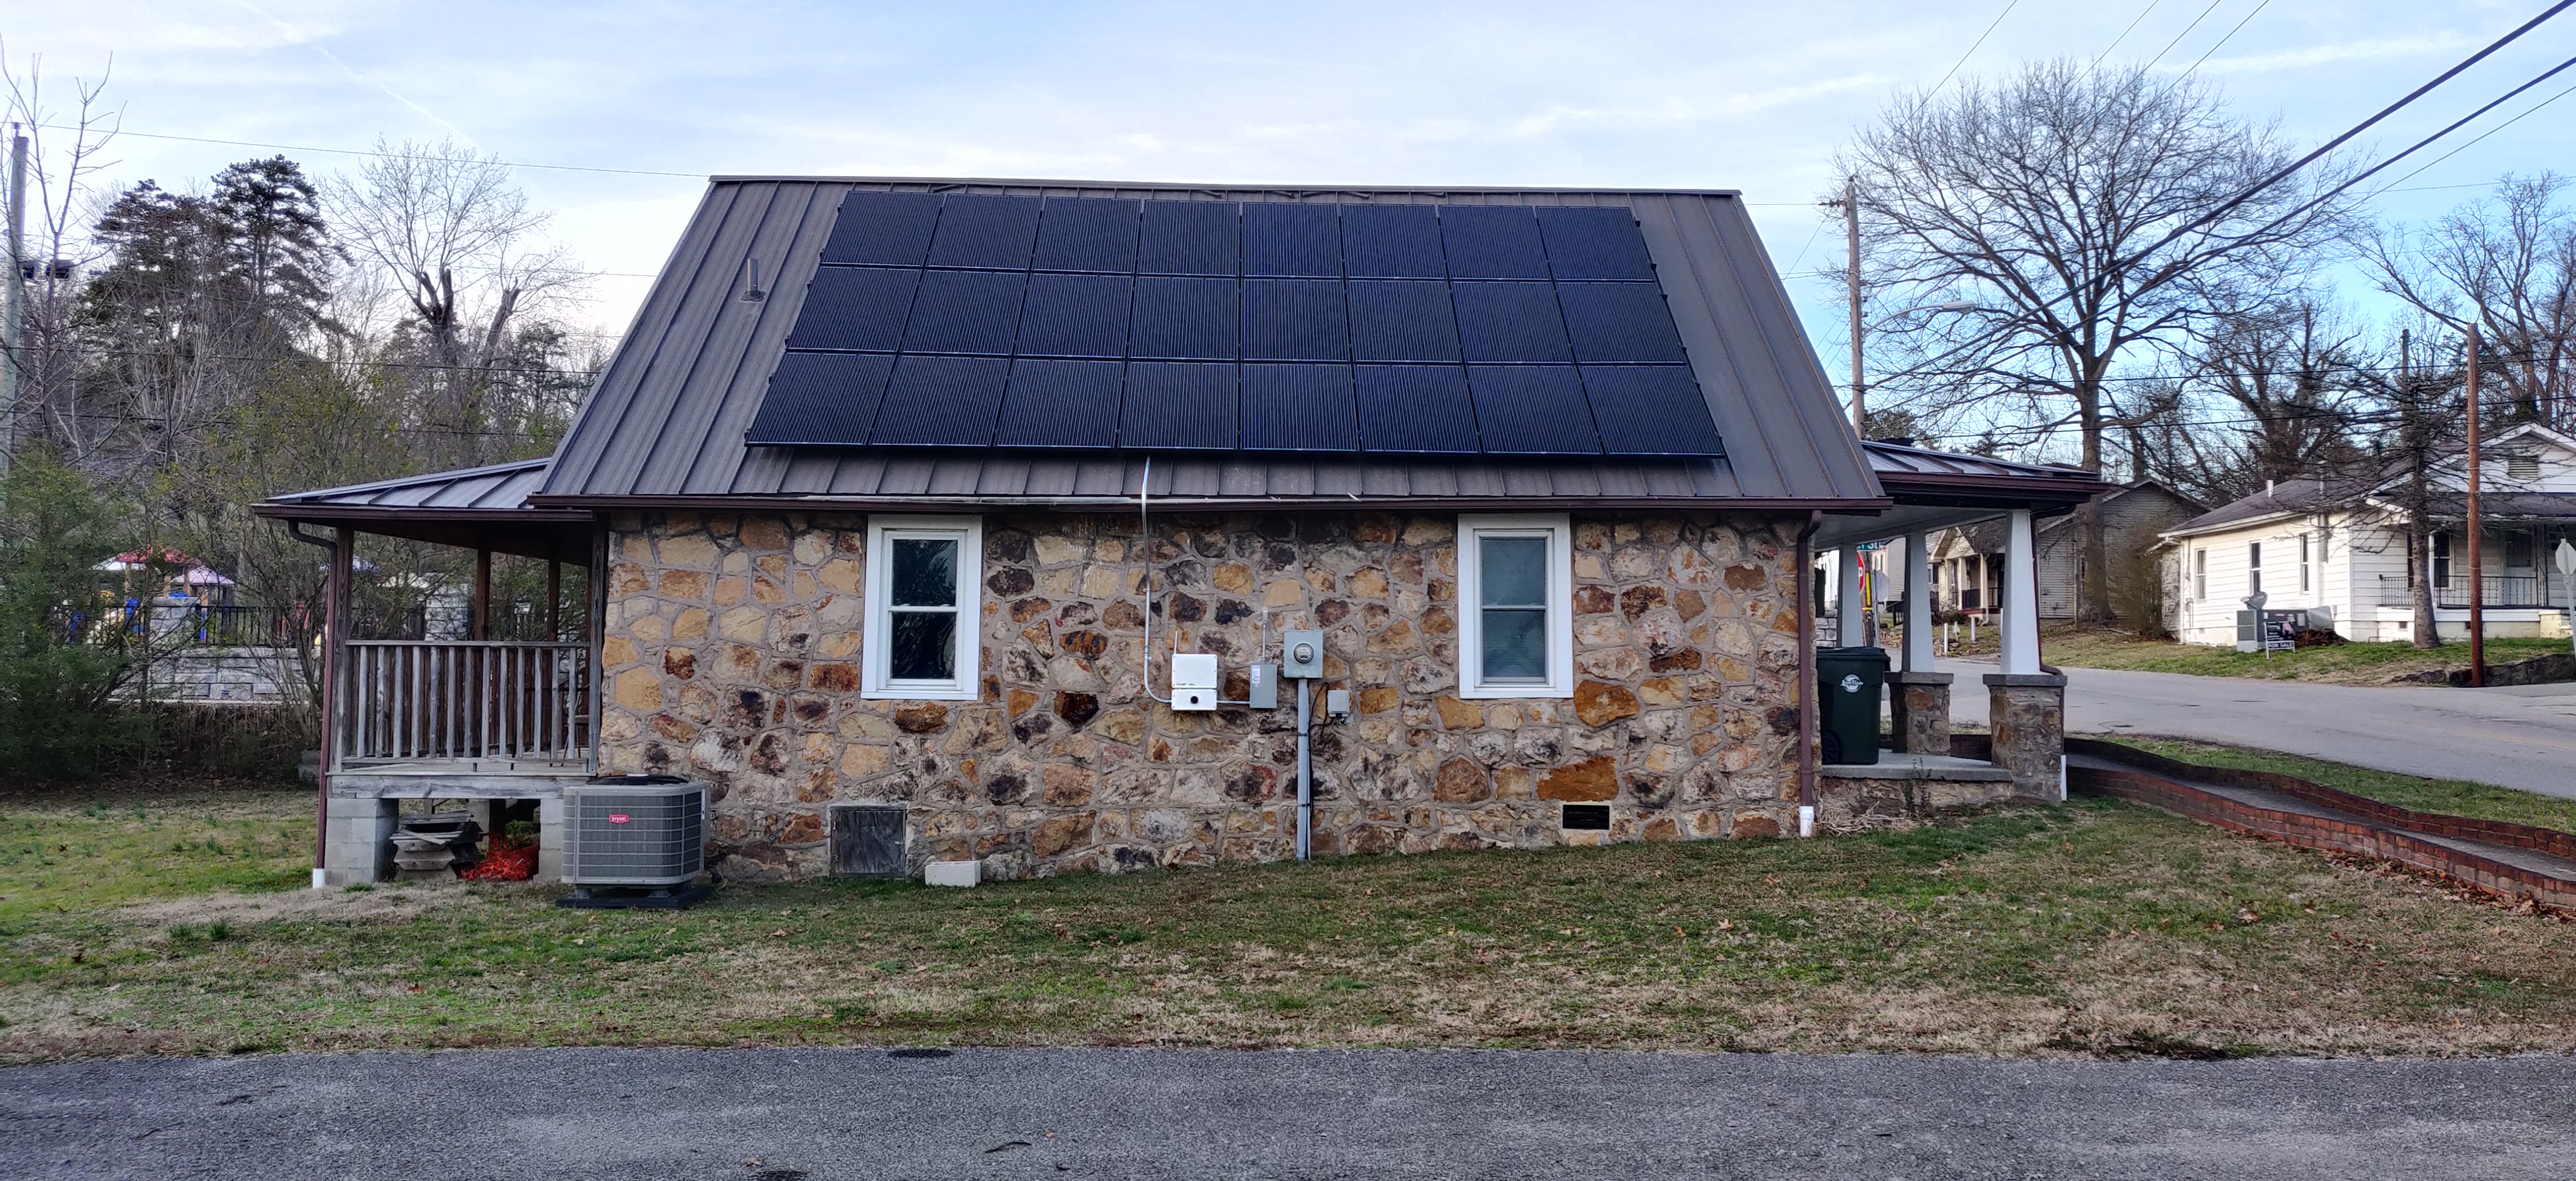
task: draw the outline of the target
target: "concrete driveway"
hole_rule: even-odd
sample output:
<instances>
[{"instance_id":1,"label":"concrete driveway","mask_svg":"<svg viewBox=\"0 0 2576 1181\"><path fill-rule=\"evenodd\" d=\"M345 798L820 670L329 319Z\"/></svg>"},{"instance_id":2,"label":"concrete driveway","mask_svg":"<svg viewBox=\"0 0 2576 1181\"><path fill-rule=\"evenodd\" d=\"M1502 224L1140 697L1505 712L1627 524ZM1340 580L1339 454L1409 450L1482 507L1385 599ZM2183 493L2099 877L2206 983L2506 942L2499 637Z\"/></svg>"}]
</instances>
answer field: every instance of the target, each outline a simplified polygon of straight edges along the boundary
<instances>
[{"instance_id":1,"label":"concrete driveway","mask_svg":"<svg viewBox=\"0 0 2576 1181\"><path fill-rule=\"evenodd\" d=\"M2475 690L2416 686L2364 687L2069 668L2068 729L2075 733L2163 735L2293 753L2406 774L2471 780L2576 798L2576 683ZM1988 705L1980 677L1995 666L1945 661L1940 667L1955 674L1953 719L1984 724Z\"/></svg>"},{"instance_id":2,"label":"concrete driveway","mask_svg":"<svg viewBox=\"0 0 2576 1181\"><path fill-rule=\"evenodd\" d=\"M0 1070L0 1178L496 1178L805 1181L869 1178L1907 1178L2561 1178L2576 1176L2576 1069L2568 1058L2186 1062L1500 1052L962 1051L944 1058L895 1058L882 1051L560 1050L105 1062Z\"/></svg>"}]
</instances>

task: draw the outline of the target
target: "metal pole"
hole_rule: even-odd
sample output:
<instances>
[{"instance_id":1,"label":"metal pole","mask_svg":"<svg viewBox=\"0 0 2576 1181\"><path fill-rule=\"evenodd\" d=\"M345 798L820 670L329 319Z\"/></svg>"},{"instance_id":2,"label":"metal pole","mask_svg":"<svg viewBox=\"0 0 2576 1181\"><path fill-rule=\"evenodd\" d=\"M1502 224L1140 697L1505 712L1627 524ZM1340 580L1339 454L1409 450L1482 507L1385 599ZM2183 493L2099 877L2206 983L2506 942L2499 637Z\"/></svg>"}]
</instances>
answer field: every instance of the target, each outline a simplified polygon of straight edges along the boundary
<instances>
[{"instance_id":1,"label":"metal pole","mask_svg":"<svg viewBox=\"0 0 2576 1181\"><path fill-rule=\"evenodd\" d=\"M1310 860L1313 805L1310 738L1312 679L1300 677L1297 681L1297 746L1296 751L1298 776L1297 803L1298 810L1295 855L1299 861Z\"/></svg>"},{"instance_id":2,"label":"metal pole","mask_svg":"<svg viewBox=\"0 0 2576 1181\"><path fill-rule=\"evenodd\" d=\"M23 376L22 353L25 273L23 257L25 182L28 142L20 124L12 124L13 140L9 189L7 252L9 261L4 306L0 306L0 316L6 319L0 326L0 482L7 479L14 451L17 407Z\"/></svg>"},{"instance_id":3,"label":"metal pole","mask_svg":"<svg viewBox=\"0 0 2576 1181\"><path fill-rule=\"evenodd\" d=\"M2480 493L2480 410L2479 331L2473 324L2467 334L2466 392L2467 446L2466 532L2469 551L2470 614L2469 625L2471 687L2482 687L2486 680L2486 663L2483 642L2482 528Z\"/></svg>"},{"instance_id":4,"label":"metal pole","mask_svg":"<svg viewBox=\"0 0 2576 1181\"><path fill-rule=\"evenodd\" d=\"M1850 326L1851 411L1855 435L1866 439L1866 416L1864 398L1863 339L1864 333L1856 188L1856 179L1847 180L1843 206L1845 211L1848 245L1847 283L1848 287Z\"/></svg>"}]
</instances>

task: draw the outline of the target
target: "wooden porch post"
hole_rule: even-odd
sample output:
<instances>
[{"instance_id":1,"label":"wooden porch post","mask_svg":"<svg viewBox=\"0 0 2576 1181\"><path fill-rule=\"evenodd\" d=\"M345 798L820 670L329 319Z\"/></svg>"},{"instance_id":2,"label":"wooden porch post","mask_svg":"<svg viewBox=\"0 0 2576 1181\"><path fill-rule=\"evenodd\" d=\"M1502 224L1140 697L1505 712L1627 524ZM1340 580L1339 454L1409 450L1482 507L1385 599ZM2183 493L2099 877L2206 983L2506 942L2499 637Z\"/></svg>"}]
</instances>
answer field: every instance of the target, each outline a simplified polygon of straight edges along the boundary
<instances>
[{"instance_id":1,"label":"wooden porch post","mask_svg":"<svg viewBox=\"0 0 2576 1181\"><path fill-rule=\"evenodd\" d=\"M326 571L321 678L320 734L317 775L317 823L312 887L322 889L327 861L330 793L347 702L343 690L342 648L348 624L351 574L354 563L354 533L349 527L334 529L331 563Z\"/></svg>"},{"instance_id":2,"label":"wooden porch post","mask_svg":"<svg viewBox=\"0 0 2576 1181\"><path fill-rule=\"evenodd\" d=\"M545 611L545 624L549 643L561 640L560 616L562 565L561 559L548 559L547 599Z\"/></svg>"},{"instance_id":3,"label":"wooden porch post","mask_svg":"<svg viewBox=\"0 0 2576 1181\"><path fill-rule=\"evenodd\" d=\"M492 582L492 553L487 547L476 550L476 571L470 611L470 638L478 641L490 639L489 622Z\"/></svg>"}]
</instances>

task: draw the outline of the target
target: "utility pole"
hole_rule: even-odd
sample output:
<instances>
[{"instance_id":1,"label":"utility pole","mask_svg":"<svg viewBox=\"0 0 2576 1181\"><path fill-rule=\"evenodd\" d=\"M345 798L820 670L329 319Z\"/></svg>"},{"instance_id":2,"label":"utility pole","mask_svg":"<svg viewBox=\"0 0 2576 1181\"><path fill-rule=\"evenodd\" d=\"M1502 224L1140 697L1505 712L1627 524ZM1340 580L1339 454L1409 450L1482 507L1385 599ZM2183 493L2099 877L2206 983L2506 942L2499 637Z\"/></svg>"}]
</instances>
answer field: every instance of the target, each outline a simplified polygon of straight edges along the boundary
<instances>
[{"instance_id":1,"label":"utility pole","mask_svg":"<svg viewBox=\"0 0 2576 1181\"><path fill-rule=\"evenodd\" d=\"M23 378L23 333L25 272L23 253L25 186L28 141L21 124L12 124L13 141L9 182L7 243L8 271L6 278L5 306L0 306L0 353L0 485L5 485L13 458L19 396Z\"/></svg>"},{"instance_id":2,"label":"utility pole","mask_svg":"<svg viewBox=\"0 0 2576 1181\"><path fill-rule=\"evenodd\" d=\"M1860 243L1858 228L1856 179L1847 179L1846 190L1842 204L1845 213L1848 247L1847 278L1850 325L1851 414L1856 436L1866 440L1863 352L1864 335Z\"/></svg>"},{"instance_id":3,"label":"utility pole","mask_svg":"<svg viewBox=\"0 0 2576 1181\"><path fill-rule=\"evenodd\" d=\"M2466 531L2469 554L2469 600L2470 686L2483 687L2486 681L2486 665L2483 641L2482 522L2480 492L2480 407L2479 332L2473 324L2467 334L2466 393L2467 443Z\"/></svg>"}]
</instances>

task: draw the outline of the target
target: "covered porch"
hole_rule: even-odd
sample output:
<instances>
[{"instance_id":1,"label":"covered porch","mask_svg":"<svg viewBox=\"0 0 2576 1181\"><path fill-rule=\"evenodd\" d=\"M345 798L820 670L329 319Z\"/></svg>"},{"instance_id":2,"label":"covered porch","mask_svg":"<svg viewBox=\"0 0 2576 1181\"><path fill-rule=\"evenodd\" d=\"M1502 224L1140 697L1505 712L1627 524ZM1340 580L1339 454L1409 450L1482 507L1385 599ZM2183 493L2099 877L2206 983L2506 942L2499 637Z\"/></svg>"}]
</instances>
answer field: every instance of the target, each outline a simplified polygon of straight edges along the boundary
<instances>
[{"instance_id":1,"label":"covered porch","mask_svg":"<svg viewBox=\"0 0 2576 1181\"><path fill-rule=\"evenodd\" d=\"M1811 543L1821 555L1818 634L1855 647L1875 639L1871 609L1884 592L1858 593L1870 574L1867 550L1895 541L1901 550L1902 641L1890 657L1886 704L1890 728L1876 763L1825 764L1820 777L1861 811L1899 796L1907 800L2004 792L2023 798L2063 800L2063 677L2041 663L2034 521L2066 513L2114 486L2085 471L1929 450L1893 442L1871 442L1864 449L1894 508L1872 517L1827 517ZM1936 531L1998 519L2004 524L2005 546L1987 609L2002 648L1994 673L1983 674L1992 726L1986 759L1954 756L1950 709L1955 675L1936 666L1936 582L1929 542ZM1837 591L1829 611L1822 611L1826 583Z\"/></svg>"},{"instance_id":2,"label":"covered porch","mask_svg":"<svg viewBox=\"0 0 2576 1181\"><path fill-rule=\"evenodd\" d=\"M497 833L513 819L535 821L540 878L560 874L562 788L595 775L599 703L595 688L602 601L603 533L587 511L529 508L525 500L542 483L547 461L539 460L303 493L263 502L256 510L327 553L319 803L323 829L314 877L316 888L383 881L392 870L388 840L403 821L403 801L436 801L475 819L483 832ZM366 569L357 548L362 534L470 550L474 560L461 612L419 612L395 623L355 609L353 592ZM544 591L525 610L501 611L494 596L496 555L544 562Z\"/></svg>"}]
</instances>

